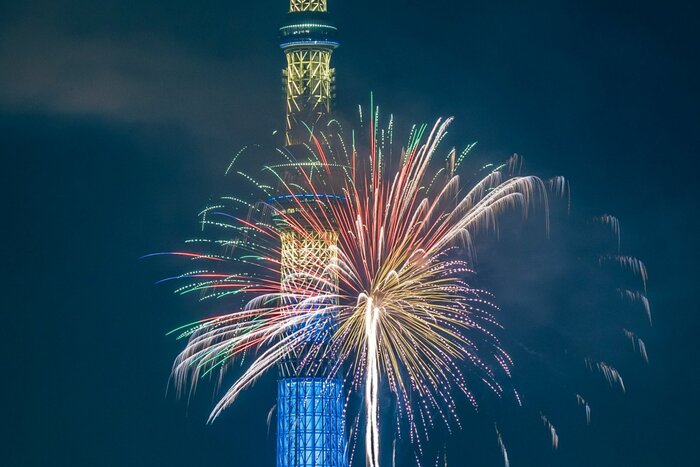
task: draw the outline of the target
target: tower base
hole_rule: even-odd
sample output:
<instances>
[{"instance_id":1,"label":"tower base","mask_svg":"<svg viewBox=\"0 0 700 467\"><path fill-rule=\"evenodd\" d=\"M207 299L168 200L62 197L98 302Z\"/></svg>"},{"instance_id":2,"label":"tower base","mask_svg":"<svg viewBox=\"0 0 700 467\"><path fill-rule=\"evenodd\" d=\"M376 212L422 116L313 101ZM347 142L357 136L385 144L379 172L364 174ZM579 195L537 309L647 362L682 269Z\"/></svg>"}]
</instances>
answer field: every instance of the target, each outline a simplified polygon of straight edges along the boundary
<instances>
[{"instance_id":1,"label":"tower base","mask_svg":"<svg viewBox=\"0 0 700 467\"><path fill-rule=\"evenodd\" d=\"M331 379L319 377L294 377L278 380L278 422L277 445L277 467L348 467L345 433L343 386L341 379Z\"/></svg>"}]
</instances>

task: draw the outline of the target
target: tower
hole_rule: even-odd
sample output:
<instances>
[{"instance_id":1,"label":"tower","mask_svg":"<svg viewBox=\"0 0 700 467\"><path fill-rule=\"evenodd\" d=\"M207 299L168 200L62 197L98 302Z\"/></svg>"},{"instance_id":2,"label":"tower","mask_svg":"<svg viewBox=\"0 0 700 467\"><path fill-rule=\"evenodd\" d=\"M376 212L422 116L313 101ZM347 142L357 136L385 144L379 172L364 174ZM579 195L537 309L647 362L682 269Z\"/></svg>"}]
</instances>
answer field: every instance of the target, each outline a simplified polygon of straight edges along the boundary
<instances>
[{"instance_id":1,"label":"tower","mask_svg":"<svg viewBox=\"0 0 700 467\"><path fill-rule=\"evenodd\" d=\"M328 344L335 326L334 318L327 314L304 324L307 331L304 355L291 357L281 366L281 377L278 382L277 467L347 467L343 385L342 379L328 370L334 362L320 362L316 359L302 360L306 354L321 355ZM287 66L283 73L286 97L286 120L285 143L289 147L309 140L309 130L331 113L334 88L334 71L330 65L333 50L339 45L335 38L336 28L326 18L328 0L290 0L289 20L281 28L281 47L286 55ZM308 277L315 276L335 258L338 235L330 220L328 225L305 232L280 225L282 283L296 290L319 285L309 283ZM300 203L309 203L309 209L327 209L328 203L343 202L342 198L334 195L282 195L270 200L277 210L292 216ZM334 284L332 277L325 284Z\"/></svg>"},{"instance_id":2,"label":"tower","mask_svg":"<svg viewBox=\"0 0 700 467\"><path fill-rule=\"evenodd\" d=\"M281 28L281 47L286 55L287 65L283 72L286 98L286 121L285 142L288 146L308 141L309 132L307 126L312 127L325 117L329 115L332 109L334 94L335 71L331 66L332 53L339 45L336 38L337 29L327 18L327 0L290 0L288 20Z\"/></svg>"}]
</instances>

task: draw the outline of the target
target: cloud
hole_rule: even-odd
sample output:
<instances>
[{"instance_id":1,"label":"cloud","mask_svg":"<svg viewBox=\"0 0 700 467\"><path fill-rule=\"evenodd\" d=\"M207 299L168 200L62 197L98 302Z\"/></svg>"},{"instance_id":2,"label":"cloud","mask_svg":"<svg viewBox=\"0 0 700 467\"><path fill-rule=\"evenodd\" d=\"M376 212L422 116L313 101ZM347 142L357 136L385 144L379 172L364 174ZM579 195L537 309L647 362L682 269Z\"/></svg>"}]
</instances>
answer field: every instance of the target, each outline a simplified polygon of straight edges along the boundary
<instances>
[{"instance_id":1,"label":"cloud","mask_svg":"<svg viewBox=\"0 0 700 467\"><path fill-rule=\"evenodd\" d=\"M6 28L0 37L0 108L5 110L57 114L93 116L137 124L174 125L192 134L197 140L230 144L250 132L271 131L273 126L281 122L281 93L276 76L259 76L262 67L251 62L256 57L220 58L191 49L174 40L143 33L130 37L79 36L44 21L26 20Z\"/></svg>"}]
</instances>

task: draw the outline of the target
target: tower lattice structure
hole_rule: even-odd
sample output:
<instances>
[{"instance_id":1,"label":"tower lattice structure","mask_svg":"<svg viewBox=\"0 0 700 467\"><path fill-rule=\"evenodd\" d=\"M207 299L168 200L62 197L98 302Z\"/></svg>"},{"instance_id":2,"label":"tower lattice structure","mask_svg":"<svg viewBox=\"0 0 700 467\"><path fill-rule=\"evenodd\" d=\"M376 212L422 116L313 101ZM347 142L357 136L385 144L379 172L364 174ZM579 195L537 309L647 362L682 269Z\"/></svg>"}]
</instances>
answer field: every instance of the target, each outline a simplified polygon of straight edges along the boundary
<instances>
[{"instance_id":1,"label":"tower lattice structure","mask_svg":"<svg viewBox=\"0 0 700 467\"><path fill-rule=\"evenodd\" d=\"M347 467L348 463L343 385L342 379L332 370L334 362L325 362L318 358L329 343L336 324L333 315L319 310L318 316L311 310L311 320L303 324L305 333L305 350L299 355L291 355L281 367L281 377L278 382L277 467ZM287 66L283 73L286 97L286 120L285 143L292 151L294 146L309 140L310 130L330 115L334 96L334 70L331 66L332 53L339 45L336 39L337 28L327 19L327 0L290 0L288 20L281 28L281 47L286 55ZM283 288L297 291L306 290L319 292L319 282L312 279L326 272L328 265L337 259L338 230L330 223L322 229L281 228L281 271ZM343 202L342 198L331 194L313 195L284 195L270 200L279 210L291 217L300 203L308 203L311 209L325 209L330 202ZM325 276L322 287L337 289L337 280ZM314 305L320 308L332 309L332 303Z\"/></svg>"},{"instance_id":2,"label":"tower lattice structure","mask_svg":"<svg viewBox=\"0 0 700 467\"><path fill-rule=\"evenodd\" d=\"M289 20L281 29L281 47L286 54L287 65L283 72L286 100L286 127L285 136L287 145L299 144L309 139L309 129L331 113L334 95L335 71L331 66L332 53L339 45L336 38L337 28L327 18L327 0L290 0Z\"/></svg>"}]
</instances>

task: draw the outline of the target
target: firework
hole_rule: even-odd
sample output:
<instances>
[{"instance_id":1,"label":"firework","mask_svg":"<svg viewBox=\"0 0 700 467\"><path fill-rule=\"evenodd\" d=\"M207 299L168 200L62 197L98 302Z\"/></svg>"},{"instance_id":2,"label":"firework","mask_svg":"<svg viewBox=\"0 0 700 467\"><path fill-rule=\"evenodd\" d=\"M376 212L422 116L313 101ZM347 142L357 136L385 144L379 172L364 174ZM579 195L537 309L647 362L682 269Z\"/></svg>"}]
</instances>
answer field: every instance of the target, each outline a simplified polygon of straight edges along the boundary
<instances>
[{"instance_id":1,"label":"firework","mask_svg":"<svg viewBox=\"0 0 700 467\"><path fill-rule=\"evenodd\" d=\"M312 136L303 155L277 150L281 162L264 166L259 177L235 169L240 153L228 169L261 194L258 200L227 197L201 212L202 225L222 233L222 237L190 240L193 249L216 249L216 253L174 252L196 264L191 271L170 279L185 282L176 291L181 294L196 294L202 299L242 298L242 307L178 328L173 333L188 343L173 365L173 377L179 395L195 389L201 377L221 376L237 361L247 355L245 368L215 405L209 420L213 421L264 373L274 367L286 366L288 372L317 372L330 378L342 376L350 389L363 396L366 460L371 467L380 465L379 390L385 383L397 402L397 429L406 420L409 439L419 447L435 424L460 425L455 394L463 394L475 408L479 405L471 387L483 384L499 397L509 393L520 405L520 395L506 383L511 374L512 359L499 340L498 309L489 293L468 284L473 271L469 257L479 233L495 231L501 214L518 209L524 216L537 207L548 217L548 193L565 193L567 183L559 176L548 183L536 177L520 175L517 156L500 166L486 168L474 184L465 184L460 177L460 167L473 145L460 152L440 148L452 120L438 121L432 128L415 126L402 150L394 149L393 118L385 129L380 129L378 111L371 113L367 149L358 146L354 131L347 142L339 128ZM601 263L613 262L646 278L645 266L633 258L616 255L600 258ZM587 367L600 371L610 383L625 387L619 372L605 363L586 360ZM298 252L316 247L313 261L299 264ZM599 220L614 229L619 239L619 223L610 215ZM636 349L647 354L642 340L626 330ZM553 448L558 446L558 435L552 424L542 416L552 435ZM643 300L641 292L621 290L629 300ZM498 439L507 465L509 459L499 431ZM590 409L581 396L577 397L590 418ZM331 334L319 341L318 332Z\"/></svg>"}]
</instances>

